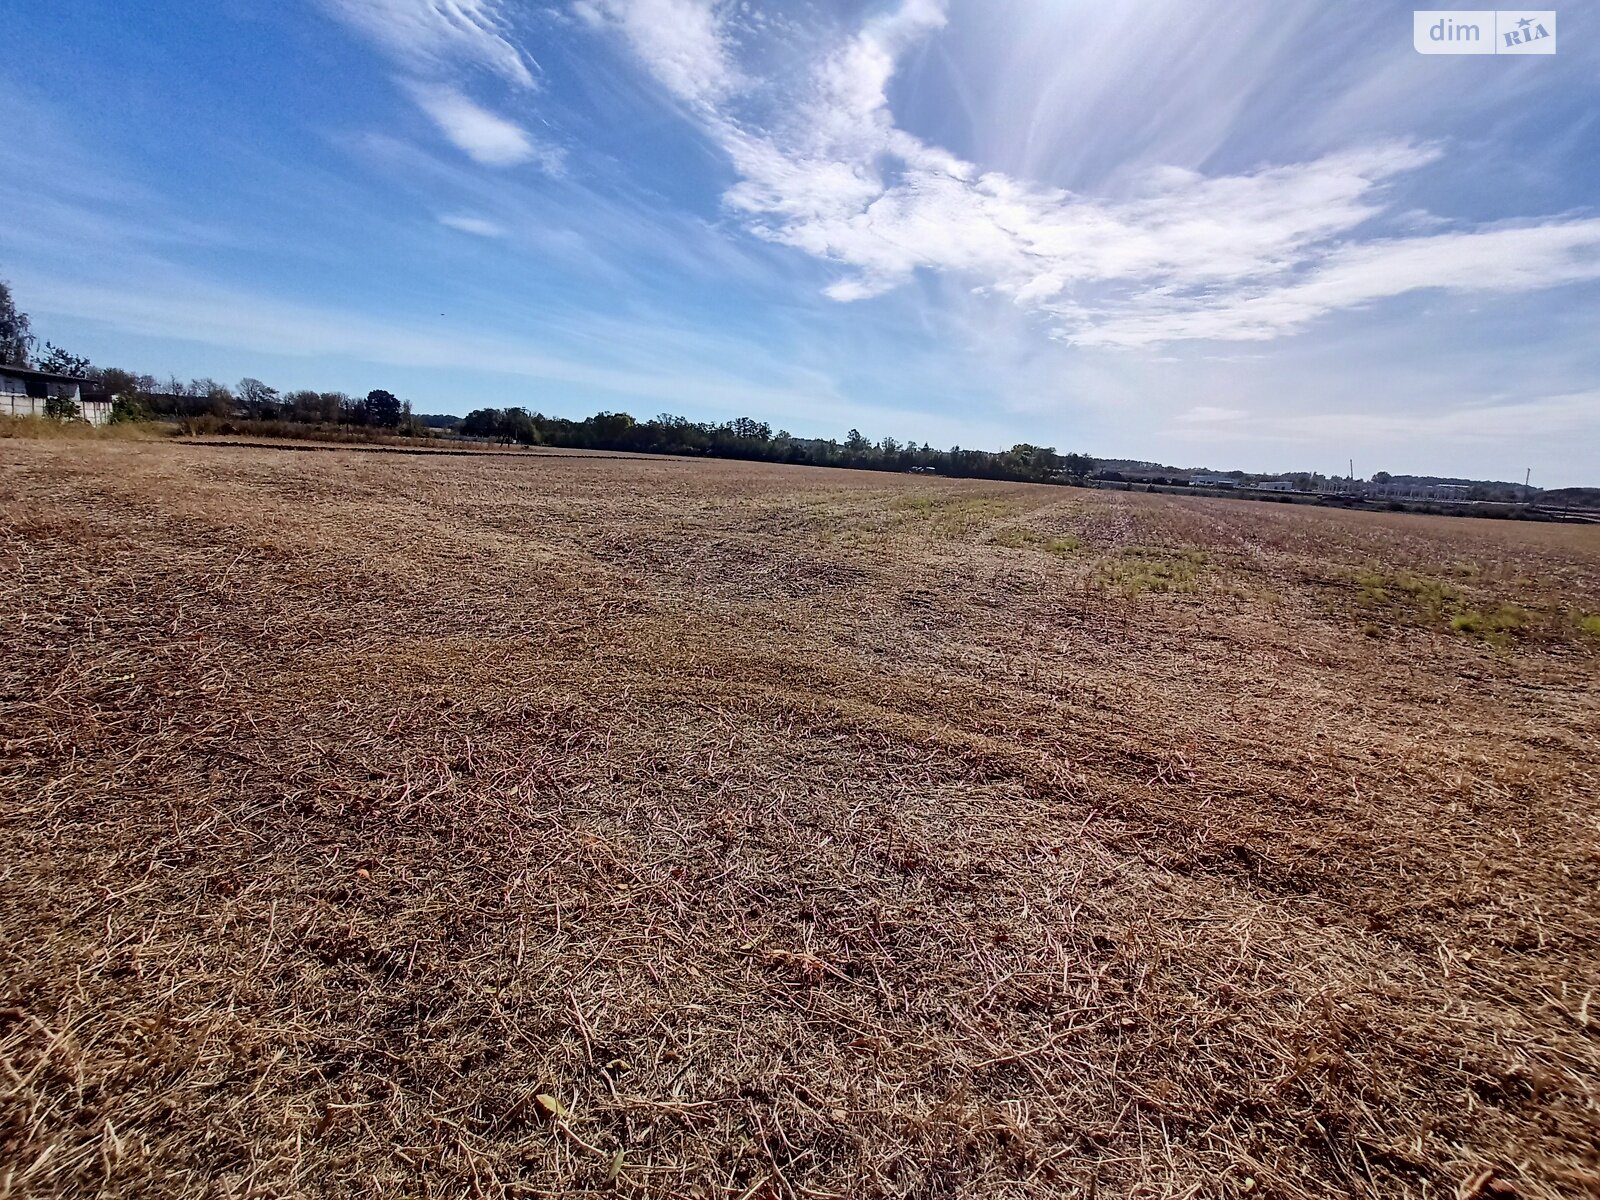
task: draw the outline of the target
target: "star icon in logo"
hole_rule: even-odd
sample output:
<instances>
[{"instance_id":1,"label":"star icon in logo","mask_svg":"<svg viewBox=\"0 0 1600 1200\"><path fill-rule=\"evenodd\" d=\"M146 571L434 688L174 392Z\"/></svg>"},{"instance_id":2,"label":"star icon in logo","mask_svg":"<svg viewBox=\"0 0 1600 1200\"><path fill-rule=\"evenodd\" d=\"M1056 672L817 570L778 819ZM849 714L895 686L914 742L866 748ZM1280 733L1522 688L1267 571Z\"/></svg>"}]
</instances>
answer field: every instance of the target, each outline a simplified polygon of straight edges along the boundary
<instances>
[{"instance_id":1,"label":"star icon in logo","mask_svg":"<svg viewBox=\"0 0 1600 1200\"><path fill-rule=\"evenodd\" d=\"M1526 17L1519 20L1518 25L1523 31L1527 30L1529 26L1533 24L1532 20Z\"/></svg>"}]
</instances>

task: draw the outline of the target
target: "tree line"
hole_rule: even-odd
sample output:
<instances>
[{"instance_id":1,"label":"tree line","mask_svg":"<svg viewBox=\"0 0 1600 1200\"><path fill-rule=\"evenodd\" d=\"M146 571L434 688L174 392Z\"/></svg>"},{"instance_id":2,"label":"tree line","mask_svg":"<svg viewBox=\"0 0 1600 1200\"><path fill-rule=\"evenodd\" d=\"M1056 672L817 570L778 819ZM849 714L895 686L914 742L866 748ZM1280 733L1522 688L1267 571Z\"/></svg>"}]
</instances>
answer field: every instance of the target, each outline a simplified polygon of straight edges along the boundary
<instances>
[{"instance_id":1,"label":"tree line","mask_svg":"<svg viewBox=\"0 0 1600 1200\"><path fill-rule=\"evenodd\" d=\"M339 425L387 430L409 430L414 423L410 405L386 389L375 389L360 397L336 391L294 390L281 392L258 379L247 376L232 388L207 377L186 381L173 377L161 382L148 375L134 375L114 368L97 373L107 393L130 402L143 415L159 418L236 418L260 422L283 422L306 425Z\"/></svg>"},{"instance_id":2,"label":"tree line","mask_svg":"<svg viewBox=\"0 0 1600 1200\"><path fill-rule=\"evenodd\" d=\"M17 309L8 284L0 280L0 366L10 365L74 377L91 382L90 392L113 398L113 421L154 418L208 418L369 427L407 432L415 423L409 404L385 389L374 389L362 397L308 390L282 392L254 377L245 377L233 389L211 378L157 380L153 375L94 365L89 359L47 342L39 354L28 314ZM76 417L62 402L47 403L46 415L59 418Z\"/></svg>"},{"instance_id":3,"label":"tree line","mask_svg":"<svg viewBox=\"0 0 1600 1200\"><path fill-rule=\"evenodd\" d=\"M697 422L666 413L641 422L627 413L603 412L581 420L551 417L519 407L474 409L458 425L460 435L505 443L613 451L731 458L794 464L892 471L934 472L954 476L1037 481L1090 474L1096 465L1089 456L1023 443L999 452L956 448L945 450L889 437L873 442L852 428L844 440L803 438L747 416L721 423Z\"/></svg>"}]
</instances>

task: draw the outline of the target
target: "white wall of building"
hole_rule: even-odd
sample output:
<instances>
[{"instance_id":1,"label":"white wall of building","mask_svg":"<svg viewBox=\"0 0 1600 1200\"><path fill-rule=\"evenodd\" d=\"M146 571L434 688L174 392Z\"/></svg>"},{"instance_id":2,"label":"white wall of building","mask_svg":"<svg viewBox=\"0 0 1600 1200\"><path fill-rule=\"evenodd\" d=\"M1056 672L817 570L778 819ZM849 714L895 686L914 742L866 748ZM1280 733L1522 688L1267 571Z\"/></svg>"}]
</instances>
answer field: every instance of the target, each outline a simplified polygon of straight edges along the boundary
<instances>
[{"instance_id":1,"label":"white wall of building","mask_svg":"<svg viewBox=\"0 0 1600 1200\"><path fill-rule=\"evenodd\" d=\"M98 400L84 401L78 383L47 381L43 383L44 395L29 394L29 384L33 383L35 392L41 390L39 381L8 373L0 366L0 415L16 417L46 416L45 406L48 398L68 398L78 405L80 414L89 423L97 426L107 424L110 418L112 405L110 400Z\"/></svg>"}]
</instances>

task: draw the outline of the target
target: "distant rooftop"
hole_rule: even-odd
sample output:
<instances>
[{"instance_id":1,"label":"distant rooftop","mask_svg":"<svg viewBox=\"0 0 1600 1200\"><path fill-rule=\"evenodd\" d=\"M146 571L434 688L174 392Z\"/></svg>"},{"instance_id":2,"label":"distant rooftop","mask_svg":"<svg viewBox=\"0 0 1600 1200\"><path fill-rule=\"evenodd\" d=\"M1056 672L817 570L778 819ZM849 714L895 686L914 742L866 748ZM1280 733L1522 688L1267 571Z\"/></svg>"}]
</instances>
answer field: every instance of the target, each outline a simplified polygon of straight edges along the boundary
<instances>
[{"instance_id":1,"label":"distant rooftop","mask_svg":"<svg viewBox=\"0 0 1600 1200\"><path fill-rule=\"evenodd\" d=\"M83 383L96 381L86 377L37 370L32 368L0 363L0 373L21 378L60 382L70 382Z\"/></svg>"}]
</instances>

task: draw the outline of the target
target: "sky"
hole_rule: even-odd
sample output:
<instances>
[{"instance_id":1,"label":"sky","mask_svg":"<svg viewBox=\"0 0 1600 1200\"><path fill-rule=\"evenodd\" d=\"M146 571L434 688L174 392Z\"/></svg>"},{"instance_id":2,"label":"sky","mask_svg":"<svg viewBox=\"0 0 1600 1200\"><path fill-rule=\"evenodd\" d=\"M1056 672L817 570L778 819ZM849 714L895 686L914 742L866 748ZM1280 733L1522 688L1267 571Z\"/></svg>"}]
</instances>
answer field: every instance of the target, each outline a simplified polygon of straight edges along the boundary
<instances>
[{"instance_id":1,"label":"sky","mask_svg":"<svg viewBox=\"0 0 1600 1200\"><path fill-rule=\"evenodd\" d=\"M803 436L865 435L982 449L1025 441L1098 455L1223 470L1412 473L1600 485L1600 5L1559 9L1556 55L1418 55L1410 9L1377 0L790 0L57 0L0 0L11 71L0 103L0 270L40 335L104 366L359 393L383 386L431 413L514 405L570 417L605 409L718 421L748 414Z\"/></svg>"}]
</instances>

